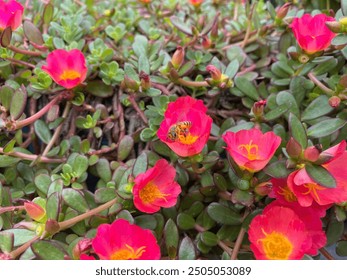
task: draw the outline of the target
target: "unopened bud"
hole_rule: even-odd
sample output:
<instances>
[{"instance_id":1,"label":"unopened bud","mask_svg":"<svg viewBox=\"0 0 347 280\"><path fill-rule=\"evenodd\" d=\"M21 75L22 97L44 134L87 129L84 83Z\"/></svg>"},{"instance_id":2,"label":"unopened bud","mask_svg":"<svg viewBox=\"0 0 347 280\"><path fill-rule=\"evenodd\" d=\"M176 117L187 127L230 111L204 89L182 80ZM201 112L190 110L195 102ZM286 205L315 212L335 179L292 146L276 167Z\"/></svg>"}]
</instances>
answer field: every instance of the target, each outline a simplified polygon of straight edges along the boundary
<instances>
[{"instance_id":1,"label":"unopened bud","mask_svg":"<svg viewBox=\"0 0 347 280\"><path fill-rule=\"evenodd\" d=\"M218 21L216 21L213 26L211 30L211 37L212 39L216 39L218 36Z\"/></svg>"},{"instance_id":2,"label":"unopened bud","mask_svg":"<svg viewBox=\"0 0 347 280\"><path fill-rule=\"evenodd\" d=\"M173 68L171 70L170 68L169 74L169 78L172 79L170 80L174 82L177 81L180 77L180 76L177 71Z\"/></svg>"},{"instance_id":3,"label":"unopened bud","mask_svg":"<svg viewBox=\"0 0 347 280\"><path fill-rule=\"evenodd\" d=\"M180 46L178 46L175 52L172 57L171 62L172 64L175 69L179 69L182 64L183 64L185 53L184 49Z\"/></svg>"},{"instance_id":4,"label":"unopened bud","mask_svg":"<svg viewBox=\"0 0 347 280\"><path fill-rule=\"evenodd\" d=\"M289 9L292 4L290 3L286 3L282 6L278 8L280 9L278 9L276 14L277 16L277 18L282 19L287 15Z\"/></svg>"},{"instance_id":5,"label":"unopened bud","mask_svg":"<svg viewBox=\"0 0 347 280\"><path fill-rule=\"evenodd\" d=\"M83 254L88 251L91 247L92 243L92 239L88 238L83 238L85 239L80 240L74 247L72 251L73 258L77 260L80 259L81 254Z\"/></svg>"},{"instance_id":6,"label":"unopened bud","mask_svg":"<svg viewBox=\"0 0 347 280\"><path fill-rule=\"evenodd\" d=\"M138 91L139 87L138 83L134 80L129 77L130 76L125 75L124 78L122 85L122 87L126 90L133 92L134 92Z\"/></svg>"},{"instance_id":7,"label":"unopened bud","mask_svg":"<svg viewBox=\"0 0 347 280\"><path fill-rule=\"evenodd\" d=\"M286 148L286 150L289 156L293 158L297 158L301 155L302 151L302 147L298 141L296 141L292 136L287 143Z\"/></svg>"},{"instance_id":8,"label":"unopened bud","mask_svg":"<svg viewBox=\"0 0 347 280\"><path fill-rule=\"evenodd\" d=\"M212 43L210 39L206 36L205 35L202 39L202 45L204 49L209 49L211 47Z\"/></svg>"},{"instance_id":9,"label":"unopened bud","mask_svg":"<svg viewBox=\"0 0 347 280\"><path fill-rule=\"evenodd\" d=\"M320 153L320 152L316 147L312 146L307 148L306 148L304 152L304 158L309 161L312 162L314 162L318 160Z\"/></svg>"},{"instance_id":10,"label":"unopened bud","mask_svg":"<svg viewBox=\"0 0 347 280\"><path fill-rule=\"evenodd\" d=\"M265 196L269 194L272 190L272 183L270 182L264 182L262 183L257 185L254 190L255 192L256 193L261 196Z\"/></svg>"},{"instance_id":11,"label":"unopened bud","mask_svg":"<svg viewBox=\"0 0 347 280\"><path fill-rule=\"evenodd\" d=\"M266 100L261 100L259 101L254 103L253 108L252 106L252 111L255 117L258 118L263 116L264 114L264 108L266 104Z\"/></svg>"},{"instance_id":12,"label":"unopened bud","mask_svg":"<svg viewBox=\"0 0 347 280\"><path fill-rule=\"evenodd\" d=\"M142 71L141 71L139 76L141 83L141 88L142 90L146 90L150 88L151 87L151 83L150 76L146 73Z\"/></svg>"},{"instance_id":13,"label":"unopened bud","mask_svg":"<svg viewBox=\"0 0 347 280\"><path fill-rule=\"evenodd\" d=\"M48 234L53 235L59 231L60 229L59 223L56 220L52 219L48 219L45 226L45 230Z\"/></svg>"},{"instance_id":14,"label":"unopened bud","mask_svg":"<svg viewBox=\"0 0 347 280\"><path fill-rule=\"evenodd\" d=\"M202 15L202 17L201 15L198 21L198 26L201 27L203 26L206 21L206 15Z\"/></svg>"},{"instance_id":15,"label":"unopened bud","mask_svg":"<svg viewBox=\"0 0 347 280\"><path fill-rule=\"evenodd\" d=\"M220 70L215 67L215 66L210 64L206 67L206 71L208 71L209 72L211 76L214 81L220 81L222 77L222 74Z\"/></svg>"},{"instance_id":16,"label":"unopened bud","mask_svg":"<svg viewBox=\"0 0 347 280\"><path fill-rule=\"evenodd\" d=\"M334 108L338 107L340 105L341 99L337 96L333 96L329 98L329 102L328 100L330 106Z\"/></svg>"},{"instance_id":17,"label":"unopened bud","mask_svg":"<svg viewBox=\"0 0 347 280\"><path fill-rule=\"evenodd\" d=\"M326 24L326 25L332 32L336 33L338 33L342 32L343 26L344 25L340 22L334 21L328 21L324 23Z\"/></svg>"}]
</instances>

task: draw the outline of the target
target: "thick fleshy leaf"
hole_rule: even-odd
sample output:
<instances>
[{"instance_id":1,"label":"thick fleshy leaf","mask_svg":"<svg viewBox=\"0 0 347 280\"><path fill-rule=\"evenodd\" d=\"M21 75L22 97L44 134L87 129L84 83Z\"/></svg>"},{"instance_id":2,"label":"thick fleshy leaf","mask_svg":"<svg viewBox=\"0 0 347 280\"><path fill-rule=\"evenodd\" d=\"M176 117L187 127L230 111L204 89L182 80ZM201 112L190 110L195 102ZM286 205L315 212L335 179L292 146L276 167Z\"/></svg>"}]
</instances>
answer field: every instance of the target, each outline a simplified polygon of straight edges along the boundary
<instances>
[{"instance_id":1,"label":"thick fleshy leaf","mask_svg":"<svg viewBox=\"0 0 347 280\"><path fill-rule=\"evenodd\" d=\"M177 254L177 250L179 241L179 237L178 230L176 225L172 219L169 219L166 224L164 228L164 235L166 248L168 252L170 259L175 259Z\"/></svg>"},{"instance_id":2,"label":"thick fleshy leaf","mask_svg":"<svg viewBox=\"0 0 347 280\"><path fill-rule=\"evenodd\" d=\"M179 250L179 259L182 260L195 260L196 258L196 252L194 244L191 239L187 236L182 239Z\"/></svg>"},{"instance_id":3,"label":"thick fleshy leaf","mask_svg":"<svg viewBox=\"0 0 347 280\"><path fill-rule=\"evenodd\" d=\"M64 256L67 255L67 254L63 248L57 241L52 241L40 240L38 241L37 241L31 245L31 248L33 252L37 257L38 259L45 260L64 260Z\"/></svg>"},{"instance_id":4,"label":"thick fleshy leaf","mask_svg":"<svg viewBox=\"0 0 347 280\"><path fill-rule=\"evenodd\" d=\"M294 114L290 113L289 117L289 121L290 131L292 136L301 146L304 150L307 146L307 137L305 129L302 124L301 122Z\"/></svg>"},{"instance_id":5,"label":"thick fleshy leaf","mask_svg":"<svg viewBox=\"0 0 347 280\"><path fill-rule=\"evenodd\" d=\"M72 208L79 212L86 212L89 208L87 203L84 197L81 192L73 189L64 189L62 193L62 196L66 204Z\"/></svg>"},{"instance_id":6,"label":"thick fleshy leaf","mask_svg":"<svg viewBox=\"0 0 347 280\"><path fill-rule=\"evenodd\" d=\"M318 138L330 135L346 125L347 121L338 118L334 118L332 119L328 119L320 122L310 127L307 132L307 135L314 138Z\"/></svg>"},{"instance_id":7,"label":"thick fleshy leaf","mask_svg":"<svg viewBox=\"0 0 347 280\"><path fill-rule=\"evenodd\" d=\"M212 203L208 206L207 211L208 215L215 221L222 224L229 225L236 225L241 224L241 216L237 213L235 212L231 209L225 206L218 203Z\"/></svg>"},{"instance_id":8,"label":"thick fleshy leaf","mask_svg":"<svg viewBox=\"0 0 347 280\"><path fill-rule=\"evenodd\" d=\"M335 178L331 175L329 171L327 171L324 167L316 165L306 164L305 169L308 174L310 178L320 185L329 188L336 188L336 182Z\"/></svg>"}]
</instances>

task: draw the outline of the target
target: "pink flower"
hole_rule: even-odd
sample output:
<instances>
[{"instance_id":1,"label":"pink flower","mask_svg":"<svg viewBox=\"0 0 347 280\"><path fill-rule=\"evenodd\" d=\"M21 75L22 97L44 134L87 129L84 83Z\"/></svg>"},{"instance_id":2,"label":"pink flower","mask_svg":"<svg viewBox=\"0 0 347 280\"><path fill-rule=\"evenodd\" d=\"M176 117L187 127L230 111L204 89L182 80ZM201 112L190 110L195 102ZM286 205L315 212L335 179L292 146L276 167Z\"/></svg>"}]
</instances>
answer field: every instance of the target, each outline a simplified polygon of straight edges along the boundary
<instances>
[{"instance_id":1,"label":"pink flower","mask_svg":"<svg viewBox=\"0 0 347 280\"><path fill-rule=\"evenodd\" d=\"M298 200L294 193L290 190L287 184L287 178L275 179L277 178L272 178L271 180L272 186L272 190L269 195L269 197L274 198L276 198L276 201L283 206L291 208L294 207L298 207L302 206L298 203ZM315 202L312 203L309 208L313 210L320 218L324 217L326 214L326 210L332 206L332 204L324 205L320 205Z\"/></svg>"},{"instance_id":2,"label":"pink flower","mask_svg":"<svg viewBox=\"0 0 347 280\"><path fill-rule=\"evenodd\" d=\"M336 180L336 188L328 188L320 185L311 179L305 169L305 168L295 171L289 175L287 182L289 188L297 198L299 204L304 207L311 206L314 201L320 205L329 205L335 203L340 203L347 200L347 180L346 176L347 172L347 151L344 150L341 154L342 147L345 149L346 145L345 140L339 144L321 153L329 158L332 157L328 162L322 165Z\"/></svg>"},{"instance_id":3,"label":"pink flower","mask_svg":"<svg viewBox=\"0 0 347 280\"><path fill-rule=\"evenodd\" d=\"M202 4L203 0L189 0L190 4L196 7L198 7Z\"/></svg>"},{"instance_id":4,"label":"pink flower","mask_svg":"<svg viewBox=\"0 0 347 280\"><path fill-rule=\"evenodd\" d=\"M13 0L6 2L2 0L0 0L0 31L10 26L12 30L15 30L21 25L22 21L22 17L24 10L23 6L18 2Z\"/></svg>"},{"instance_id":5,"label":"pink flower","mask_svg":"<svg viewBox=\"0 0 347 280\"><path fill-rule=\"evenodd\" d=\"M50 53L47 58L47 65L43 65L42 68L43 71L47 72L56 83L68 89L74 88L82 83L86 79L87 71L86 62L85 58L83 54L79 49L75 49L68 51L62 49L58 49Z\"/></svg>"},{"instance_id":6,"label":"pink flower","mask_svg":"<svg viewBox=\"0 0 347 280\"><path fill-rule=\"evenodd\" d=\"M272 131L264 134L258 129L254 128L249 130L241 130L235 133L233 132L228 132L224 134L223 138L227 145L226 148L230 155L233 159L239 166L243 170L247 170L251 172L256 172L264 168L270 160L276 151L279 146L281 142L281 138L273 133Z\"/></svg>"},{"instance_id":7,"label":"pink flower","mask_svg":"<svg viewBox=\"0 0 347 280\"><path fill-rule=\"evenodd\" d=\"M285 260L302 259L303 255L309 251L312 245L312 239L306 228L305 224L292 209L279 206L272 206L268 205L262 214L255 217L250 224L248 233L251 244L251 249L257 259L266 260Z\"/></svg>"},{"instance_id":8,"label":"pink flower","mask_svg":"<svg viewBox=\"0 0 347 280\"><path fill-rule=\"evenodd\" d=\"M321 213L317 211L317 207L302 207L297 203L288 203L284 205L279 201L275 200L265 207L263 214L265 214L271 207L278 206L284 206L293 210L295 213L304 223L308 233L312 240L312 246L306 252L306 254L313 255L317 255L319 249L325 246L327 239L325 233L322 229ZM325 210L324 215L325 217Z\"/></svg>"},{"instance_id":9,"label":"pink flower","mask_svg":"<svg viewBox=\"0 0 347 280\"><path fill-rule=\"evenodd\" d=\"M291 27L295 37L299 45L306 53L311 54L321 51L325 49L330 46L332 39L337 35L329 29L325 24L325 22L330 21L335 21L335 19L324 14L318 14L313 17L309 14L305 14L300 18L294 18Z\"/></svg>"},{"instance_id":10,"label":"pink flower","mask_svg":"<svg viewBox=\"0 0 347 280\"><path fill-rule=\"evenodd\" d=\"M156 239L150 230L144 229L136 225L131 224L127 221L123 219L119 219L110 224L103 224L98 227L96 235L92 242L92 247L101 260L155 260L160 259L161 256L159 247ZM80 258L87 259L84 254ZM87 258L91 260L91 257Z\"/></svg>"},{"instance_id":11,"label":"pink flower","mask_svg":"<svg viewBox=\"0 0 347 280\"><path fill-rule=\"evenodd\" d=\"M134 202L135 207L139 210L146 213L153 213L159 211L161 206L166 208L174 206L177 202L177 197L181 192L181 188L179 184L174 181L176 174L175 168L170 165L166 160L162 159L157 161L153 168L148 169L146 172L139 175L135 178L135 184L133 188Z\"/></svg>"},{"instance_id":12,"label":"pink flower","mask_svg":"<svg viewBox=\"0 0 347 280\"><path fill-rule=\"evenodd\" d=\"M212 125L212 120L206 113L207 109L201 100L197 100L189 96L181 97L174 102L169 103L168 107L164 115L164 119L161 124L157 133L159 139L165 143L178 155L182 157L186 157L195 155L201 152L209 138Z\"/></svg>"}]
</instances>

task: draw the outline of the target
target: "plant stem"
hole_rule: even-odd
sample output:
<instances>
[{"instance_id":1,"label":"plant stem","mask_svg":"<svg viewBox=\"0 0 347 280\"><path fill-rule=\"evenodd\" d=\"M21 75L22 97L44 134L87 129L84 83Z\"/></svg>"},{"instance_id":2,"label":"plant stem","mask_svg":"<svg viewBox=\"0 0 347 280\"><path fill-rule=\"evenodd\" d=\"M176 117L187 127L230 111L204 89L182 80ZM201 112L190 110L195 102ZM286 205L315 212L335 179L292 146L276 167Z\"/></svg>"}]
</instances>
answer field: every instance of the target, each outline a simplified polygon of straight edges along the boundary
<instances>
[{"instance_id":1,"label":"plant stem","mask_svg":"<svg viewBox=\"0 0 347 280\"><path fill-rule=\"evenodd\" d=\"M14 123L14 127L8 130L16 130L24 127L31 124L40 118L50 110L51 108L62 100L68 97L68 95L63 93L61 94L59 94L47 104L39 111L35 114L23 120L18 121Z\"/></svg>"},{"instance_id":2,"label":"plant stem","mask_svg":"<svg viewBox=\"0 0 347 280\"><path fill-rule=\"evenodd\" d=\"M109 208L114 204L116 203L118 198L115 198L111 200L102 205L99 206L87 212L75 217L65 221L61 222L59 222L59 231L61 231L70 227L79 222L83 220L99 213Z\"/></svg>"},{"instance_id":3,"label":"plant stem","mask_svg":"<svg viewBox=\"0 0 347 280\"><path fill-rule=\"evenodd\" d=\"M241 44L241 48L243 48L245 47L247 43L251 33L252 23L252 18L255 6L255 4L253 3L250 9L250 13L249 13L247 26L246 33L244 39Z\"/></svg>"},{"instance_id":4,"label":"plant stem","mask_svg":"<svg viewBox=\"0 0 347 280\"><path fill-rule=\"evenodd\" d=\"M246 232L246 231L242 226L241 229L239 233L232 252L231 259L232 260L236 260L237 258L237 256L241 247L244 236Z\"/></svg>"},{"instance_id":5,"label":"plant stem","mask_svg":"<svg viewBox=\"0 0 347 280\"><path fill-rule=\"evenodd\" d=\"M141 110L136 102L134 95L135 94L130 94L129 98L128 98L130 102L136 111L139 115L143 122L147 125L148 125L148 121L146 116L144 114L142 110Z\"/></svg>"},{"instance_id":6,"label":"plant stem","mask_svg":"<svg viewBox=\"0 0 347 280\"><path fill-rule=\"evenodd\" d=\"M12 45L10 45L6 47L14 52L24 54L30 56L40 56L43 54L40 52L30 51L28 50L20 49Z\"/></svg>"},{"instance_id":7,"label":"plant stem","mask_svg":"<svg viewBox=\"0 0 347 280\"><path fill-rule=\"evenodd\" d=\"M3 148L0 148L0 154L3 154L11 156L20 158L24 160L35 161L40 156L34 155L32 155L19 152L13 152L5 153L3 150ZM66 161L66 159L64 158L55 159L44 157L40 157L40 161L44 163L61 163Z\"/></svg>"},{"instance_id":8,"label":"plant stem","mask_svg":"<svg viewBox=\"0 0 347 280\"><path fill-rule=\"evenodd\" d=\"M39 236L36 236L30 240L10 253L9 254L11 257L11 259L15 259L16 258L30 247L32 243L40 238Z\"/></svg>"},{"instance_id":9,"label":"plant stem","mask_svg":"<svg viewBox=\"0 0 347 280\"><path fill-rule=\"evenodd\" d=\"M331 96L331 94L332 96L335 92L326 86L321 82L319 81L315 75L311 72L307 74L309 75L308 76L311 81L323 91L327 94Z\"/></svg>"},{"instance_id":10,"label":"plant stem","mask_svg":"<svg viewBox=\"0 0 347 280\"><path fill-rule=\"evenodd\" d=\"M64 111L62 115L63 120L59 126L56 129L54 133L54 134L49 142L46 147L42 154L42 157L45 157L52 147L60 135L63 127L64 122L66 119L70 111L71 105L72 105L71 102L67 102Z\"/></svg>"},{"instance_id":11,"label":"plant stem","mask_svg":"<svg viewBox=\"0 0 347 280\"><path fill-rule=\"evenodd\" d=\"M324 248L319 249L320 253L328 260L335 260L333 256L323 247Z\"/></svg>"},{"instance_id":12,"label":"plant stem","mask_svg":"<svg viewBox=\"0 0 347 280\"><path fill-rule=\"evenodd\" d=\"M7 57L8 58L4 58L6 59L12 62L12 63L24 66L31 68L33 68L33 70L36 66L30 63L19 60L13 58Z\"/></svg>"},{"instance_id":13,"label":"plant stem","mask_svg":"<svg viewBox=\"0 0 347 280\"><path fill-rule=\"evenodd\" d=\"M188 81L181 78L180 78L176 81L180 84L184 86L191 87L206 87L210 85L205 81L198 82L194 81Z\"/></svg>"},{"instance_id":14,"label":"plant stem","mask_svg":"<svg viewBox=\"0 0 347 280\"><path fill-rule=\"evenodd\" d=\"M108 153L115 150L118 146L117 144L113 143L112 143L110 147L105 147L99 150L92 151L88 152L88 155L98 155Z\"/></svg>"},{"instance_id":15,"label":"plant stem","mask_svg":"<svg viewBox=\"0 0 347 280\"><path fill-rule=\"evenodd\" d=\"M168 95L169 97L170 93L165 86L157 83L153 83L152 81L152 86L157 89L161 90L164 95Z\"/></svg>"},{"instance_id":16,"label":"plant stem","mask_svg":"<svg viewBox=\"0 0 347 280\"><path fill-rule=\"evenodd\" d=\"M2 214L6 212L17 210L21 210L24 209L24 206L9 206L7 207L0 207L0 214Z\"/></svg>"}]
</instances>

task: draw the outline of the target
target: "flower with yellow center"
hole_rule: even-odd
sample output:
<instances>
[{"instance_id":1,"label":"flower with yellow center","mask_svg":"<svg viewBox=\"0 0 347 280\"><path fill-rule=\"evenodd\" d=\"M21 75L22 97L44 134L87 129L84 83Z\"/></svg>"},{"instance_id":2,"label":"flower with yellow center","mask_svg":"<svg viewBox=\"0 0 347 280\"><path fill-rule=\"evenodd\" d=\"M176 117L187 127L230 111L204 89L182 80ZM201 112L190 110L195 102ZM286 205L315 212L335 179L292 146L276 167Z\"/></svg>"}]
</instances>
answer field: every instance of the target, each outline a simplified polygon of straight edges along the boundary
<instances>
[{"instance_id":1,"label":"flower with yellow center","mask_svg":"<svg viewBox=\"0 0 347 280\"><path fill-rule=\"evenodd\" d=\"M145 203L152 203L157 199L162 199L166 200L166 197L170 195L171 194L165 194L161 192L157 185L156 186L153 182L149 182L144 188L139 191L139 196L141 200Z\"/></svg>"},{"instance_id":2,"label":"flower with yellow center","mask_svg":"<svg viewBox=\"0 0 347 280\"><path fill-rule=\"evenodd\" d=\"M112 260L134 260L139 259L146 250L146 246L143 246L135 250L135 249L127 244L125 244L125 247L113 253L110 258Z\"/></svg>"},{"instance_id":3,"label":"flower with yellow center","mask_svg":"<svg viewBox=\"0 0 347 280\"><path fill-rule=\"evenodd\" d=\"M266 236L258 241L262 243L263 249L267 258L271 260L288 260L293 250L293 246L292 244L284 234L273 231L272 233L268 234L262 228L262 230L264 234Z\"/></svg>"}]
</instances>

